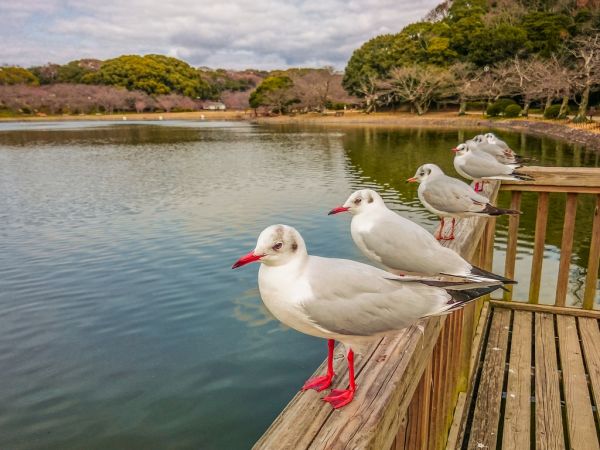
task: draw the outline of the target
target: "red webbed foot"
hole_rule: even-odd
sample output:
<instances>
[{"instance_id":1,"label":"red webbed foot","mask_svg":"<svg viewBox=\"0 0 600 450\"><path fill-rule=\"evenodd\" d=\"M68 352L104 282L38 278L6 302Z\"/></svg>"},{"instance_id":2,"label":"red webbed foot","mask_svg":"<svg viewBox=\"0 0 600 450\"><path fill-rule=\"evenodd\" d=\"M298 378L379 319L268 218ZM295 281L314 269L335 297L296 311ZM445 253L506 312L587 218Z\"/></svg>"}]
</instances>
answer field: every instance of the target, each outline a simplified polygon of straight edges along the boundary
<instances>
[{"instance_id":1,"label":"red webbed foot","mask_svg":"<svg viewBox=\"0 0 600 450\"><path fill-rule=\"evenodd\" d=\"M326 375L312 378L306 381L302 388L303 391L313 389L319 392L327 388L331 385L334 374Z\"/></svg>"},{"instance_id":2,"label":"red webbed foot","mask_svg":"<svg viewBox=\"0 0 600 450\"><path fill-rule=\"evenodd\" d=\"M348 404L352 401L354 394L354 389L349 389L343 390L335 389L330 392L330 394L322 399L331 404L334 409L340 408Z\"/></svg>"}]
</instances>

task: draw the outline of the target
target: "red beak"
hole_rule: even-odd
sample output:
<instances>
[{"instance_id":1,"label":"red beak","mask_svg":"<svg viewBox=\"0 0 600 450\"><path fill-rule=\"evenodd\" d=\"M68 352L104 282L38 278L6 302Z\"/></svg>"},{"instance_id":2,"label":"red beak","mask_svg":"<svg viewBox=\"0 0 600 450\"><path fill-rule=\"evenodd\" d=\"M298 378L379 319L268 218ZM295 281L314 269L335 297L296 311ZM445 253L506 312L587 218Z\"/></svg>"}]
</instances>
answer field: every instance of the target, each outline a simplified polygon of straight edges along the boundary
<instances>
[{"instance_id":1,"label":"red beak","mask_svg":"<svg viewBox=\"0 0 600 450\"><path fill-rule=\"evenodd\" d=\"M266 255L257 255L252 252L250 252L239 259L232 265L232 269L234 269L259 260Z\"/></svg>"},{"instance_id":2,"label":"red beak","mask_svg":"<svg viewBox=\"0 0 600 450\"><path fill-rule=\"evenodd\" d=\"M348 207L340 206L334 208L330 211L329 211L328 215L338 214L339 213L348 211L349 209Z\"/></svg>"},{"instance_id":3,"label":"red beak","mask_svg":"<svg viewBox=\"0 0 600 450\"><path fill-rule=\"evenodd\" d=\"M454 153L458 152L458 148L454 147L456 148L452 148L451 151L456 152Z\"/></svg>"},{"instance_id":4,"label":"red beak","mask_svg":"<svg viewBox=\"0 0 600 450\"><path fill-rule=\"evenodd\" d=\"M411 182L416 182L418 181L417 178L413 177L409 178L406 181L410 183Z\"/></svg>"}]
</instances>

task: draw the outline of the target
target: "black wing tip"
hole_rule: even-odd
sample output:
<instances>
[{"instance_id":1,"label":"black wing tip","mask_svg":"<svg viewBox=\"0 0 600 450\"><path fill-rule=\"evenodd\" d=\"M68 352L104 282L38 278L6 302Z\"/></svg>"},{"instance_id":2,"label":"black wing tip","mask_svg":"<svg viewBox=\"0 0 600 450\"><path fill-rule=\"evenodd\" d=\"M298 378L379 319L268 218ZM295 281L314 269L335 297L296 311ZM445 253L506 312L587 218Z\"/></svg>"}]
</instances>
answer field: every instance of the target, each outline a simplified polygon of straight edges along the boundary
<instances>
[{"instance_id":1,"label":"black wing tip","mask_svg":"<svg viewBox=\"0 0 600 450\"><path fill-rule=\"evenodd\" d=\"M523 173L515 170L510 174L512 175L519 180L524 181L535 181L535 179L529 175Z\"/></svg>"},{"instance_id":2,"label":"black wing tip","mask_svg":"<svg viewBox=\"0 0 600 450\"><path fill-rule=\"evenodd\" d=\"M451 296L451 305L449 310L453 310L461 307L466 304L483 296L489 294L498 289L502 289L502 285L498 284L498 285L487 286L483 287L457 291L451 290L446 290Z\"/></svg>"},{"instance_id":3,"label":"black wing tip","mask_svg":"<svg viewBox=\"0 0 600 450\"><path fill-rule=\"evenodd\" d=\"M488 203L486 206L480 213L492 216L507 215L515 215L522 214L522 212L521 211L506 209L498 208Z\"/></svg>"},{"instance_id":4,"label":"black wing tip","mask_svg":"<svg viewBox=\"0 0 600 450\"><path fill-rule=\"evenodd\" d=\"M472 266L470 272L473 275L495 280L500 281L504 284L517 284L517 281L498 275L475 266Z\"/></svg>"}]
</instances>

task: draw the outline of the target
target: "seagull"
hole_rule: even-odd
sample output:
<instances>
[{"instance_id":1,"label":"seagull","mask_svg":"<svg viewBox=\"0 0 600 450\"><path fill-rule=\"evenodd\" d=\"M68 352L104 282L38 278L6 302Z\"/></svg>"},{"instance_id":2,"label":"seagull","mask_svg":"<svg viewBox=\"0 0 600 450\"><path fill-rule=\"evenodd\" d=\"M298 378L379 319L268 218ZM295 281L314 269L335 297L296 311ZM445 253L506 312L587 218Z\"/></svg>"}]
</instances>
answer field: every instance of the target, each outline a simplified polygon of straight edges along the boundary
<instances>
[{"instance_id":1,"label":"seagull","mask_svg":"<svg viewBox=\"0 0 600 450\"><path fill-rule=\"evenodd\" d=\"M487 153L494 157L499 162L503 164L519 164L527 159L516 154L510 149L506 149L501 147L495 143L491 142L485 136L477 136L472 139L467 141L464 143L473 150L478 150L482 152Z\"/></svg>"},{"instance_id":2,"label":"seagull","mask_svg":"<svg viewBox=\"0 0 600 450\"><path fill-rule=\"evenodd\" d=\"M476 180L475 187L475 192L481 192L483 187L477 180L484 179L531 181L534 179L525 174L516 171L516 169L523 166L516 164L503 164L497 161L493 156L475 149L470 148L465 144L461 144L451 150L455 153L454 162L454 166L457 172L466 179L472 180Z\"/></svg>"},{"instance_id":3,"label":"seagull","mask_svg":"<svg viewBox=\"0 0 600 450\"><path fill-rule=\"evenodd\" d=\"M510 148L506 142L500 139L494 134L490 132L489 132L484 135L484 136L487 141L491 144L493 144L497 145L503 149L508 150L514 153Z\"/></svg>"},{"instance_id":4,"label":"seagull","mask_svg":"<svg viewBox=\"0 0 600 450\"><path fill-rule=\"evenodd\" d=\"M490 204L488 198L475 192L472 187L460 180L445 175L441 168L434 164L425 164L418 168L414 177L409 178L406 182L419 182L418 197L427 210L441 217L441 225L437 239L450 240L454 239L455 219L473 216L497 216L507 214L520 214L520 211L498 208ZM451 235L447 237L442 236L445 217L452 217Z\"/></svg>"},{"instance_id":5,"label":"seagull","mask_svg":"<svg viewBox=\"0 0 600 450\"><path fill-rule=\"evenodd\" d=\"M354 367L354 349L369 344L378 338L395 333L415 323L421 318L449 313L470 301L493 291L501 286L499 282L485 283L443 281L416 277L400 277L369 265L349 260L327 258L309 255L304 241L297 229L284 225L271 225L260 234L255 248L232 265L234 269L252 262L261 262L257 280L261 297L268 310L280 321L291 328L306 334L328 340L328 366L326 375L307 380L302 390L313 389L321 391L329 387L335 374L333 370L333 358L334 340L340 341L346 347L349 376L348 389L334 389L323 399L337 409L351 402L356 390Z\"/></svg>"},{"instance_id":6,"label":"seagull","mask_svg":"<svg viewBox=\"0 0 600 450\"><path fill-rule=\"evenodd\" d=\"M354 242L364 255L394 272L402 274L415 273L431 276L441 275L462 277L477 281L500 281L504 283L514 283L514 281L473 266L452 249L442 246L435 237L422 227L388 209L380 195L372 189L363 189L353 193L344 204L331 210L330 215L348 211L352 214L351 233Z\"/></svg>"}]
</instances>

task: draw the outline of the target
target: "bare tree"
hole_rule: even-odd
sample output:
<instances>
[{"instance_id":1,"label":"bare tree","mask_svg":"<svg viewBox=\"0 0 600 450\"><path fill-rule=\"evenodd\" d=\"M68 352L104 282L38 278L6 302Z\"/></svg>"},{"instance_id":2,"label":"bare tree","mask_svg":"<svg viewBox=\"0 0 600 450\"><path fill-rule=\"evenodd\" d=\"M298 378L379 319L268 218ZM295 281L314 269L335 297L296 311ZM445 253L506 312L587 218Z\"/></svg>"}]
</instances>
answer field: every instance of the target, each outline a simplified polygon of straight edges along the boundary
<instances>
[{"instance_id":1,"label":"bare tree","mask_svg":"<svg viewBox=\"0 0 600 450\"><path fill-rule=\"evenodd\" d=\"M579 109L574 121L585 121L588 107L590 94L593 89L597 89L600 82L600 34L596 29L595 32L575 39L576 47L570 51L577 61L579 76L575 86L580 97Z\"/></svg>"},{"instance_id":2,"label":"bare tree","mask_svg":"<svg viewBox=\"0 0 600 450\"><path fill-rule=\"evenodd\" d=\"M474 83L478 81L483 72L475 67L474 65L467 63L459 62L452 65L449 69L450 73L453 78L453 89L458 97L459 103L459 115L465 115L466 113L467 102L472 99L476 99L478 94L473 88Z\"/></svg>"},{"instance_id":3,"label":"bare tree","mask_svg":"<svg viewBox=\"0 0 600 450\"><path fill-rule=\"evenodd\" d=\"M414 65L393 69L390 74L390 78L384 81L381 86L386 86L392 98L409 103L416 109L418 116L427 112L432 101L448 97L451 95L453 82L451 75L448 71L431 66L425 66Z\"/></svg>"}]
</instances>

